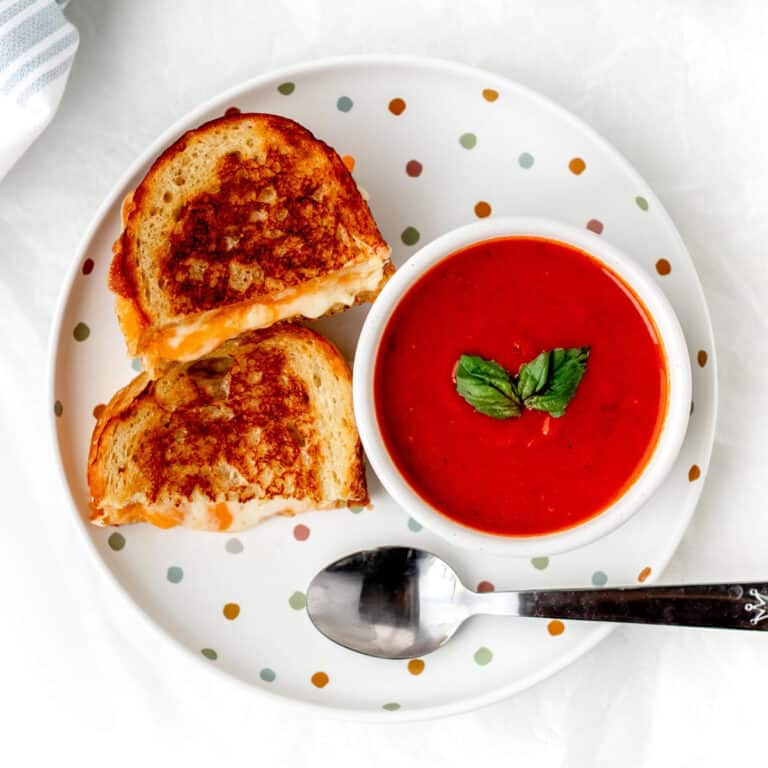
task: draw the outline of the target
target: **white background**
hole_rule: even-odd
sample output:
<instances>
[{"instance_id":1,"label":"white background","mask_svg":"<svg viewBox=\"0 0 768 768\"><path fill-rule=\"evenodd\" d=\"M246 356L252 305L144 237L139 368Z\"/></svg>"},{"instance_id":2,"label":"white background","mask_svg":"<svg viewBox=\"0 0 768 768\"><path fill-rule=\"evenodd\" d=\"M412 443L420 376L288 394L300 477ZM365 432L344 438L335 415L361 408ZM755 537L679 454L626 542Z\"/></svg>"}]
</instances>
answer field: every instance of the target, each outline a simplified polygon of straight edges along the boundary
<instances>
[{"instance_id":1,"label":"white background","mask_svg":"<svg viewBox=\"0 0 768 768\"><path fill-rule=\"evenodd\" d=\"M274 0L121 0L73 0L67 13L81 33L81 44L60 111L48 130L0 185L0 486L4 494L0 533L0 764L16 767L72 759L79 765L238 764L296 766L484 765L548 766L709 766L766 760L765 694L768 683L768 636L656 628L621 628L586 657L553 678L505 703L447 720L380 727L320 719L233 691L147 642L84 555L52 468L45 424L50 410L44 379L48 330L60 285L88 222L116 179L154 137L196 104L245 79L277 66L343 53L419 53L445 57L497 71L547 95L582 117L624 153L656 191L680 229L698 268L710 306L718 344L721 405L713 464L693 523L663 580L668 581L768 579L768 417L768 307L768 6L764 2L688 0L518 2Z\"/></svg>"}]
</instances>

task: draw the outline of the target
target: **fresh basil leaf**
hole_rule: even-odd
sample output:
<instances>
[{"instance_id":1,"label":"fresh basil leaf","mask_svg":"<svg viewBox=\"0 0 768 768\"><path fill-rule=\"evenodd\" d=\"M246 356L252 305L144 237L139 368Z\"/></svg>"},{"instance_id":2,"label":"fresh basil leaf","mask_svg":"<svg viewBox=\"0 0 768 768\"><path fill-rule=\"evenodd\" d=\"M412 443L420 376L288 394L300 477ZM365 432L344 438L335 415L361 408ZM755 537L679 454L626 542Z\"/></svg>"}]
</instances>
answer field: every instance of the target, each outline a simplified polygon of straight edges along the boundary
<instances>
[{"instance_id":1,"label":"fresh basil leaf","mask_svg":"<svg viewBox=\"0 0 768 768\"><path fill-rule=\"evenodd\" d=\"M524 399L524 403L527 408L547 412L552 416L558 418L564 414L568 404L574 396L585 372L590 350L589 346L568 349L558 348L551 351L549 377L546 386L537 393Z\"/></svg>"},{"instance_id":2,"label":"fresh basil leaf","mask_svg":"<svg viewBox=\"0 0 768 768\"><path fill-rule=\"evenodd\" d=\"M521 412L521 403L510 375L504 368L494 361L485 359L479 356L465 354L460 357L455 370L455 381L458 394L477 411L496 419L503 419L520 416Z\"/></svg>"},{"instance_id":3,"label":"fresh basil leaf","mask_svg":"<svg viewBox=\"0 0 768 768\"><path fill-rule=\"evenodd\" d=\"M521 367L518 376L517 390L521 399L525 400L542 390L546 384L549 376L551 351L543 351L535 358Z\"/></svg>"}]
</instances>

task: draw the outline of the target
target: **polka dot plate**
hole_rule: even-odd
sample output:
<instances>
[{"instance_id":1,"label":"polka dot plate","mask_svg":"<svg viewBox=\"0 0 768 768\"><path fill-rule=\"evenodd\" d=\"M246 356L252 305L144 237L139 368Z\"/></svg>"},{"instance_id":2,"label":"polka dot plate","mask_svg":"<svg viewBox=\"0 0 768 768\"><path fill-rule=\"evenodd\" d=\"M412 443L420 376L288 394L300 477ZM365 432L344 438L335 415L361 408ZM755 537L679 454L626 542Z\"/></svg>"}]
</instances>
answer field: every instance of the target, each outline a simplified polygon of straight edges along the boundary
<instances>
[{"instance_id":1,"label":"polka dot plate","mask_svg":"<svg viewBox=\"0 0 768 768\"><path fill-rule=\"evenodd\" d=\"M667 564L690 520L705 477L713 438L717 396L713 340L706 306L694 266L674 226L650 188L614 149L578 120L545 99L496 75L449 63L419 58L369 57L319 62L261 77L214 99L173 126L151 146L109 196L84 240L60 303L52 350L51 417L62 473L78 524L97 561L143 617L161 631L150 633L158 644L171 639L205 666L263 693L360 718L393 720L449 714L498 700L535 683L580 656L607 634L609 626L486 617L471 620L447 646L426 658L402 662L372 659L344 650L317 634L306 615L304 589L317 570L345 553L382 544L409 544L432 550L452 564L468 585L483 589L634 584L655 579ZM366 195L398 265L435 236L480 217L509 214L546 216L586 228L632 254L657 279L678 312L692 356L695 404L686 441L674 470L657 494L630 522L605 539L572 553L524 560L455 550L411 519L383 492L375 477L369 476L374 508L310 513L294 519L278 518L237 536L138 525L104 530L86 524L88 497L84 474L89 439L99 407L136 374L137 364L127 359L106 283L111 244L120 230L119 202L141 177L154 157L182 132L235 106L244 111L276 112L299 121L338 150ZM366 308L360 307L316 324L351 359Z\"/></svg>"}]
</instances>

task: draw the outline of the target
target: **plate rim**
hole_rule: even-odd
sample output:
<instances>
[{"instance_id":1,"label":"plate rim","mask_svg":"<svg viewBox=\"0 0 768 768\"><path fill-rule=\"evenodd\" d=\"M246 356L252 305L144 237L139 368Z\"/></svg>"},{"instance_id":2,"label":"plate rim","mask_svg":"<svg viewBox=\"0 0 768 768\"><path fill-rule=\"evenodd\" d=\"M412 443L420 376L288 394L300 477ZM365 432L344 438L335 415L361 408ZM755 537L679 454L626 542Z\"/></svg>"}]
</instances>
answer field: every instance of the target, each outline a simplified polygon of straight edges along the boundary
<instances>
[{"instance_id":1,"label":"plate rim","mask_svg":"<svg viewBox=\"0 0 768 768\"><path fill-rule=\"evenodd\" d=\"M671 542L658 559L660 565L647 581L653 582L663 573L680 544L698 505L709 471L719 411L719 382L715 341L709 308L695 264L676 225L653 189L615 146L579 117L546 96L503 75L475 66L439 57L405 54L364 54L321 58L272 69L242 81L212 96L186 112L163 131L141 151L118 178L92 216L79 242L59 292L48 337L46 371L48 404L56 399L56 376L63 320L83 256L101 225L131 179L167 145L209 110L278 79L362 66L408 65L420 69L485 79L488 84L517 93L549 110L579 130L604 149L615 164L647 190L656 210L673 232L678 247L688 256L696 276L694 289L703 308L713 380L711 421L703 432L706 449L700 459L701 481L693 492L690 510L671 532ZM60 487L67 499L72 522L94 565L145 629L168 649L180 650L188 669L203 672L247 695L264 696L263 700L293 710L298 707L310 714L366 722L411 722L449 716L471 711L502 701L550 677L585 655L619 626L604 623L568 652L509 684L499 686L482 694L459 699L454 702L412 709L402 708L394 712L348 708L295 698L286 693L255 685L198 657L193 650L160 626L128 592L116 575L107 565L87 529L68 482L64 468L57 421L53 408L48 407L48 440Z\"/></svg>"}]
</instances>

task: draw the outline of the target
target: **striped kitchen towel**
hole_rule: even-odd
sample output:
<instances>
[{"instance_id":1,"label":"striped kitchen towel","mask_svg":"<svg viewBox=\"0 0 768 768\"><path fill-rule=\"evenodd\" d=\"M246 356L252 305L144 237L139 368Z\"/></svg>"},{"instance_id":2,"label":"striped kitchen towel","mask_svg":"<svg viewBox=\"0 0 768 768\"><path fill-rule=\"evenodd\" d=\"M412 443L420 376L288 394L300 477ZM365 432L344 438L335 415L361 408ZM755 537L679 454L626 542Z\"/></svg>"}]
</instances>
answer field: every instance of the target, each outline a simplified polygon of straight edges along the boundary
<instances>
[{"instance_id":1,"label":"striped kitchen towel","mask_svg":"<svg viewBox=\"0 0 768 768\"><path fill-rule=\"evenodd\" d=\"M67 0L0 0L0 180L46 127L55 113L63 93L79 40L77 29L64 18L62 10Z\"/></svg>"}]
</instances>

